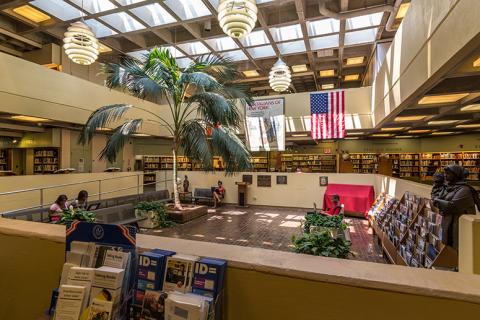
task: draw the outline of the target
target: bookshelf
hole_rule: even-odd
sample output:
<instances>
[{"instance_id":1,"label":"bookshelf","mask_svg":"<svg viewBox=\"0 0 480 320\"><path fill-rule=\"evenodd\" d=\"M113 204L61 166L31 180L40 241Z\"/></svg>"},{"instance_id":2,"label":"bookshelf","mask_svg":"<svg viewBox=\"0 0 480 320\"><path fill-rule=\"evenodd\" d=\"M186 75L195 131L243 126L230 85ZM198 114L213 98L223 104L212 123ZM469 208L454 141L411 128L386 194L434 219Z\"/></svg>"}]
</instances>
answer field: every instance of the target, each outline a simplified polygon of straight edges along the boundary
<instances>
[{"instance_id":1,"label":"bookshelf","mask_svg":"<svg viewBox=\"0 0 480 320\"><path fill-rule=\"evenodd\" d=\"M268 171L268 158L266 157L252 157L251 160L253 171L266 172Z\"/></svg>"},{"instance_id":2,"label":"bookshelf","mask_svg":"<svg viewBox=\"0 0 480 320\"><path fill-rule=\"evenodd\" d=\"M8 152L8 150L6 149L0 149L0 171L8 171L9 169Z\"/></svg>"},{"instance_id":3,"label":"bookshelf","mask_svg":"<svg viewBox=\"0 0 480 320\"><path fill-rule=\"evenodd\" d=\"M440 170L446 166L452 164L458 164L469 170L469 175L466 180L479 180L480 164L480 152L450 152L444 153L421 153L421 163L420 170L422 180L432 180L434 173L438 170Z\"/></svg>"},{"instance_id":4,"label":"bookshelf","mask_svg":"<svg viewBox=\"0 0 480 320\"><path fill-rule=\"evenodd\" d=\"M283 172L290 172L294 171L298 168L302 169L302 171L334 173L336 172L336 161L337 163L336 155L328 154L282 154L281 159L282 166L281 167Z\"/></svg>"},{"instance_id":5,"label":"bookshelf","mask_svg":"<svg viewBox=\"0 0 480 320\"><path fill-rule=\"evenodd\" d=\"M33 155L33 164L34 168L33 173L36 174L52 174L59 169L59 152L58 148L42 148L40 149L34 149Z\"/></svg>"},{"instance_id":6,"label":"bookshelf","mask_svg":"<svg viewBox=\"0 0 480 320\"><path fill-rule=\"evenodd\" d=\"M349 155L353 166L353 173L378 173L378 154L372 153L353 153Z\"/></svg>"},{"instance_id":7,"label":"bookshelf","mask_svg":"<svg viewBox=\"0 0 480 320\"><path fill-rule=\"evenodd\" d=\"M399 154L399 160L398 158L399 164L398 163L399 172L399 177L419 177L420 175L420 155L416 153L407 153L409 154L401 153L403 154Z\"/></svg>"}]
</instances>

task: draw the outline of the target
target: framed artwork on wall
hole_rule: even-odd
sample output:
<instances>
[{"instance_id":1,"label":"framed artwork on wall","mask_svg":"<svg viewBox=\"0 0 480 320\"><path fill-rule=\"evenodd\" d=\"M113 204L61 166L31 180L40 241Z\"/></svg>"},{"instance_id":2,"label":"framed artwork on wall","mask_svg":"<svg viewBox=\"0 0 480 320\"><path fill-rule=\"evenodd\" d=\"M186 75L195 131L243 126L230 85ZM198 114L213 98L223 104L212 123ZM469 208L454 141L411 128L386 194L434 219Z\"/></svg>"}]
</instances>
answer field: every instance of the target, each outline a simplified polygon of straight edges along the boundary
<instances>
[{"instance_id":1,"label":"framed artwork on wall","mask_svg":"<svg viewBox=\"0 0 480 320\"><path fill-rule=\"evenodd\" d=\"M319 178L320 186L328 186L328 176L320 176Z\"/></svg>"},{"instance_id":2,"label":"framed artwork on wall","mask_svg":"<svg viewBox=\"0 0 480 320\"><path fill-rule=\"evenodd\" d=\"M276 176L276 184L286 185L287 183L287 178L289 177L285 176Z\"/></svg>"},{"instance_id":3,"label":"framed artwork on wall","mask_svg":"<svg viewBox=\"0 0 480 320\"><path fill-rule=\"evenodd\" d=\"M245 182L251 184L253 183L253 176L251 175L242 175L242 182Z\"/></svg>"},{"instance_id":4,"label":"framed artwork on wall","mask_svg":"<svg viewBox=\"0 0 480 320\"><path fill-rule=\"evenodd\" d=\"M258 175L257 178L257 186L260 187L271 187L271 176L269 175Z\"/></svg>"}]
</instances>

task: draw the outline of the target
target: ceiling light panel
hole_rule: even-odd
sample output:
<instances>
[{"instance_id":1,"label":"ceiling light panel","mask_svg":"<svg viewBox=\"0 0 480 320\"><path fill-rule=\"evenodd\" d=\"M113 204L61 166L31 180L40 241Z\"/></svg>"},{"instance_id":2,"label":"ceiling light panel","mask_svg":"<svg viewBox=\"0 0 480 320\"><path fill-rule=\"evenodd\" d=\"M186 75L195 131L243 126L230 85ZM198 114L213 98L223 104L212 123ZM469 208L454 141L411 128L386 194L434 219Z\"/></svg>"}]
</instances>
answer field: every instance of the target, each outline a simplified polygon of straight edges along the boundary
<instances>
[{"instance_id":1,"label":"ceiling light panel","mask_svg":"<svg viewBox=\"0 0 480 320\"><path fill-rule=\"evenodd\" d=\"M325 37L312 38L308 41L310 41L310 45L312 50L317 50L330 48L334 48L339 46L339 35L337 34L338 35L324 36Z\"/></svg>"},{"instance_id":2,"label":"ceiling light panel","mask_svg":"<svg viewBox=\"0 0 480 320\"><path fill-rule=\"evenodd\" d=\"M480 128L480 123L475 123L477 124L465 124L457 125L456 128L466 129L473 128Z\"/></svg>"},{"instance_id":3,"label":"ceiling light panel","mask_svg":"<svg viewBox=\"0 0 480 320\"><path fill-rule=\"evenodd\" d=\"M418 115L416 116L399 116L394 119L395 122L403 122L418 121L422 120L428 116L424 115Z\"/></svg>"},{"instance_id":4,"label":"ceiling light panel","mask_svg":"<svg viewBox=\"0 0 480 320\"><path fill-rule=\"evenodd\" d=\"M49 20L51 17L47 15L33 7L28 5L25 5L12 9L13 12L23 17L36 23L38 23Z\"/></svg>"},{"instance_id":5,"label":"ceiling light panel","mask_svg":"<svg viewBox=\"0 0 480 320\"><path fill-rule=\"evenodd\" d=\"M281 27L278 27L270 28L270 33L271 33L274 40L274 41L279 42L287 41L292 40L303 38L303 35L302 30L300 24L297 24L293 25Z\"/></svg>"},{"instance_id":6,"label":"ceiling light panel","mask_svg":"<svg viewBox=\"0 0 480 320\"><path fill-rule=\"evenodd\" d=\"M370 136L375 137L390 137L393 135L391 134L373 134Z\"/></svg>"},{"instance_id":7,"label":"ceiling light panel","mask_svg":"<svg viewBox=\"0 0 480 320\"><path fill-rule=\"evenodd\" d=\"M234 61L239 61L248 60L248 58L242 50L233 50L235 51L231 51L223 52L222 55L227 58L231 59Z\"/></svg>"},{"instance_id":8,"label":"ceiling light panel","mask_svg":"<svg viewBox=\"0 0 480 320\"><path fill-rule=\"evenodd\" d=\"M100 17L100 19L113 27L123 33L130 32L146 28L142 24L128 14L123 12L116 13Z\"/></svg>"},{"instance_id":9,"label":"ceiling light panel","mask_svg":"<svg viewBox=\"0 0 480 320\"><path fill-rule=\"evenodd\" d=\"M322 90L325 90L334 89L335 85L333 84L322 84L321 86Z\"/></svg>"},{"instance_id":10,"label":"ceiling light panel","mask_svg":"<svg viewBox=\"0 0 480 320\"><path fill-rule=\"evenodd\" d=\"M309 71L308 70L307 65L303 64L301 65L292 65L291 68L294 73L303 72Z\"/></svg>"},{"instance_id":11,"label":"ceiling light panel","mask_svg":"<svg viewBox=\"0 0 480 320\"><path fill-rule=\"evenodd\" d=\"M449 132L443 131L445 132L434 132L430 134L432 135L449 135L457 133L455 132Z\"/></svg>"},{"instance_id":12,"label":"ceiling light panel","mask_svg":"<svg viewBox=\"0 0 480 320\"><path fill-rule=\"evenodd\" d=\"M216 51L225 51L229 50L238 49L238 45L236 43L231 37L220 37L222 38L217 38L209 39L205 40L209 46L210 46Z\"/></svg>"},{"instance_id":13,"label":"ceiling light panel","mask_svg":"<svg viewBox=\"0 0 480 320\"><path fill-rule=\"evenodd\" d=\"M418 130L409 130L408 133L415 134L419 134L428 133L432 131L433 130L424 129L420 129Z\"/></svg>"},{"instance_id":14,"label":"ceiling light panel","mask_svg":"<svg viewBox=\"0 0 480 320\"><path fill-rule=\"evenodd\" d=\"M476 59L473 63L473 67L480 67L480 58Z\"/></svg>"},{"instance_id":15,"label":"ceiling light panel","mask_svg":"<svg viewBox=\"0 0 480 320\"><path fill-rule=\"evenodd\" d=\"M453 124L459 122L459 120L438 120L436 121L430 121L429 120L428 125L435 126L439 126Z\"/></svg>"},{"instance_id":16,"label":"ceiling light panel","mask_svg":"<svg viewBox=\"0 0 480 320\"><path fill-rule=\"evenodd\" d=\"M178 47L188 54L189 55L197 55L206 54L210 52L210 51L202 42L198 41L196 42L192 42L188 43L178 44Z\"/></svg>"},{"instance_id":17,"label":"ceiling light panel","mask_svg":"<svg viewBox=\"0 0 480 320\"><path fill-rule=\"evenodd\" d=\"M330 18L328 19L324 19L315 21L311 21L307 22L308 35L312 37L323 35L325 34L338 33L340 29L340 21L335 19Z\"/></svg>"},{"instance_id":18,"label":"ceiling light panel","mask_svg":"<svg viewBox=\"0 0 480 320\"><path fill-rule=\"evenodd\" d=\"M296 53L305 52L306 50L305 44L304 40L299 40L295 41L282 43L278 43L277 46L281 54L284 55L292 54Z\"/></svg>"},{"instance_id":19,"label":"ceiling light panel","mask_svg":"<svg viewBox=\"0 0 480 320\"><path fill-rule=\"evenodd\" d=\"M333 69L330 69L326 70L321 70L319 73L320 77L334 77L335 75L335 70Z\"/></svg>"},{"instance_id":20,"label":"ceiling light panel","mask_svg":"<svg viewBox=\"0 0 480 320\"><path fill-rule=\"evenodd\" d=\"M257 77L259 76L259 74L257 70L246 70L241 72L245 75L244 76L248 78Z\"/></svg>"},{"instance_id":21,"label":"ceiling light panel","mask_svg":"<svg viewBox=\"0 0 480 320\"><path fill-rule=\"evenodd\" d=\"M117 34L118 33L109 28L102 23L97 20L93 19L90 19L85 21L85 25L86 23L92 30L95 34L97 38L100 38L110 36Z\"/></svg>"},{"instance_id":22,"label":"ceiling light panel","mask_svg":"<svg viewBox=\"0 0 480 320\"><path fill-rule=\"evenodd\" d=\"M473 105L469 105L461 108L462 113L463 112L480 111L480 104L471 104Z\"/></svg>"},{"instance_id":23,"label":"ceiling light panel","mask_svg":"<svg viewBox=\"0 0 480 320\"><path fill-rule=\"evenodd\" d=\"M347 66L349 66L363 64L364 60L364 57L362 56L358 56L360 57L355 57L347 58L346 63Z\"/></svg>"},{"instance_id":24,"label":"ceiling light panel","mask_svg":"<svg viewBox=\"0 0 480 320\"><path fill-rule=\"evenodd\" d=\"M94 14L110 10L117 8L118 7L108 0L93 0L89 1L79 0L69 0L73 3L82 8L88 12L92 14Z\"/></svg>"},{"instance_id":25,"label":"ceiling light panel","mask_svg":"<svg viewBox=\"0 0 480 320\"><path fill-rule=\"evenodd\" d=\"M407 129L404 127L384 127L386 128L381 128L381 131L401 131Z\"/></svg>"},{"instance_id":26,"label":"ceiling light panel","mask_svg":"<svg viewBox=\"0 0 480 320\"><path fill-rule=\"evenodd\" d=\"M247 47L256 46L267 44L269 44L269 42L268 38L263 30L258 30L260 31L256 31L252 32L243 38L240 39L240 41L243 45Z\"/></svg>"},{"instance_id":27,"label":"ceiling light panel","mask_svg":"<svg viewBox=\"0 0 480 320\"><path fill-rule=\"evenodd\" d=\"M377 13L366 15L350 18L346 20L346 30L351 30L363 28L367 28L377 26L379 26L381 22L384 12L379 12L381 13Z\"/></svg>"},{"instance_id":28,"label":"ceiling light panel","mask_svg":"<svg viewBox=\"0 0 480 320\"><path fill-rule=\"evenodd\" d=\"M177 21L174 17L169 14L162 6L157 3L152 4L148 5L131 9L130 11L136 15L137 17L141 19L151 27L163 25L173 23Z\"/></svg>"},{"instance_id":29,"label":"ceiling light panel","mask_svg":"<svg viewBox=\"0 0 480 320\"><path fill-rule=\"evenodd\" d=\"M347 75L344 77L345 81L358 81L359 79L359 74L353 74L351 75Z\"/></svg>"},{"instance_id":30,"label":"ceiling light panel","mask_svg":"<svg viewBox=\"0 0 480 320\"><path fill-rule=\"evenodd\" d=\"M99 52L102 53L112 52L112 49L109 47L99 42Z\"/></svg>"},{"instance_id":31,"label":"ceiling light panel","mask_svg":"<svg viewBox=\"0 0 480 320\"><path fill-rule=\"evenodd\" d=\"M22 115L17 115L15 116L11 116L11 119L16 120L22 121L37 122L42 122L49 121L48 119L37 117Z\"/></svg>"},{"instance_id":32,"label":"ceiling light panel","mask_svg":"<svg viewBox=\"0 0 480 320\"><path fill-rule=\"evenodd\" d=\"M350 45L354 45L367 43L371 43L375 41L378 32L378 28L371 28L373 29L368 29L350 32L345 33L345 44L346 46Z\"/></svg>"},{"instance_id":33,"label":"ceiling light panel","mask_svg":"<svg viewBox=\"0 0 480 320\"><path fill-rule=\"evenodd\" d=\"M211 15L211 13L202 1L180 0L165 0L164 3L175 12L175 14L183 20L188 20Z\"/></svg>"},{"instance_id":34,"label":"ceiling light panel","mask_svg":"<svg viewBox=\"0 0 480 320\"><path fill-rule=\"evenodd\" d=\"M399 8L396 15L396 19L403 19L405 16L409 8L411 3L409 2L407 3L402 3Z\"/></svg>"},{"instance_id":35,"label":"ceiling light panel","mask_svg":"<svg viewBox=\"0 0 480 320\"><path fill-rule=\"evenodd\" d=\"M434 96L425 96L417 103L421 105L426 104L434 104L451 103L456 102L468 96L470 94L468 93L459 93L455 94L438 95Z\"/></svg>"},{"instance_id":36,"label":"ceiling light panel","mask_svg":"<svg viewBox=\"0 0 480 320\"><path fill-rule=\"evenodd\" d=\"M47 13L56 17L61 20L66 21L76 19L80 17L85 15L84 13L62 0L37 0L30 2L30 4L42 10Z\"/></svg>"},{"instance_id":37,"label":"ceiling light panel","mask_svg":"<svg viewBox=\"0 0 480 320\"><path fill-rule=\"evenodd\" d=\"M247 49L247 50L252 57L256 59L257 58L263 58L276 56L276 54L272 46L271 45L267 45L267 46L256 47Z\"/></svg>"}]
</instances>

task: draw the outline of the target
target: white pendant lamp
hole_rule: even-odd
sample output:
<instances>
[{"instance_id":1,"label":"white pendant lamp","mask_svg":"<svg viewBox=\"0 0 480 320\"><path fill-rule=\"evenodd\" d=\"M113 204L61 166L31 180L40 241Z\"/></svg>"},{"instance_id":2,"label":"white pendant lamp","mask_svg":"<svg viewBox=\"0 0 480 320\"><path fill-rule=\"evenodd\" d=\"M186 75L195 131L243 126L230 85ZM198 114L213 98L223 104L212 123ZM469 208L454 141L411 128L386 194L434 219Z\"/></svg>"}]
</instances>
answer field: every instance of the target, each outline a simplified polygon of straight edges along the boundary
<instances>
[{"instance_id":1,"label":"white pendant lamp","mask_svg":"<svg viewBox=\"0 0 480 320\"><path fill-rule=\"evenodd\" d=\"M99 43L91 29L84 23L78 20L70 25L64 35L64 40L63 38L65 52L69 58L75 63L83 65L89 65L97 60L99 52Z\"/></svg>"},{"instance_id":2,"label":"white pendant lamp","mask_svg":"<svg viewBox=\"0 0 480 320\"><path fill-rule=\"evenodd\" d=\"M220 0L218 10L218 18L220 26L226 34L233 38L242 38L251 32L254 27L257 20L257 15L258 9L256 4L256 0Z\"/></svg>"},{"instance_id":3,"label":"white pendant lamp","mask_svg":"<svg viewBox=\"0 0 480 320\"><path fill-rule=\"evenodd\" d=\"M278 92L282 92L288 89L291 83L291 75L289 67L279 58L272 68L269 74L269 82L270 86L274 91Z\"/></svg>"}]
</instances>

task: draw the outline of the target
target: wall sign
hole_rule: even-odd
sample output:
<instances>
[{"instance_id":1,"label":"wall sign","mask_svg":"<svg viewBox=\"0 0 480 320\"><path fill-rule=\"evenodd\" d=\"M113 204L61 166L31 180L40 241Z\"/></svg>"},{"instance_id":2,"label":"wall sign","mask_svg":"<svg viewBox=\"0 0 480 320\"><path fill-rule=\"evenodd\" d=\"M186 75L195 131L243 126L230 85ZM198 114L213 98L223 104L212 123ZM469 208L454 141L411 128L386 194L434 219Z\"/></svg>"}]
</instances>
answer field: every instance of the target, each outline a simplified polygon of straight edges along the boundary
<instances>
[{"instance_id":1,"label":"wall sign","mask_svg":"<svg viewBox=\"0 0 480 320\"><path fill-rule=\"evenodd\" d=\"M276 176L276 182L277 184L286 185L287 183L287 178L289 177L285 176Z\"/></svg>"},{"instance_id":2,"label":"wall sign","mask_svg":"<svg viewBox=\"0 0 480 320\"><path fill-rule=\"evenodd\" d=\"M271 187L271 176L269 175L258 175L257 178L257 186L260 187Z\"/></svg>"},{"instance_id":3,"label":"wall sign","mask_svg":"<svg viewBox=\"0 0 480 320\"><path fill-rule=\"evenodd\" d=\"M328 186L328 176L320 176L319 178L320 186Z\"/></svg>"},{"instance_id":4,"label":"wall sign","mask_svg":"<svg viewBox=\"0 0 480 320\"><path fill-rule=\"evenodd\" d=\"M242 182L245 182L251 184L253 183L253 176L251 175L242 175Z\"/></svg>"},{"instance_id":5,"label":"wall sign","mask_svg":"<svg viewBox=\"0 0 480 320\"><path fill-rule=\"evenodd\" d=\"M270 151L272 150L285 151L285 121L284 110L285 98L274 98L272 99L263 99L255 100L251 106L246 105L245 110L246 135L247 143L250 151Z\"/></svg>"}]
</instances>

